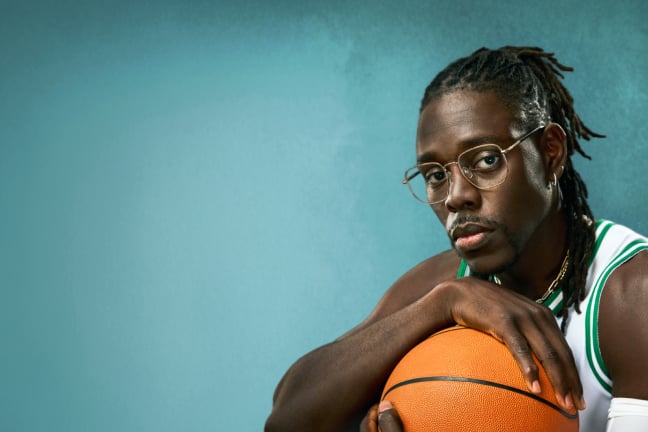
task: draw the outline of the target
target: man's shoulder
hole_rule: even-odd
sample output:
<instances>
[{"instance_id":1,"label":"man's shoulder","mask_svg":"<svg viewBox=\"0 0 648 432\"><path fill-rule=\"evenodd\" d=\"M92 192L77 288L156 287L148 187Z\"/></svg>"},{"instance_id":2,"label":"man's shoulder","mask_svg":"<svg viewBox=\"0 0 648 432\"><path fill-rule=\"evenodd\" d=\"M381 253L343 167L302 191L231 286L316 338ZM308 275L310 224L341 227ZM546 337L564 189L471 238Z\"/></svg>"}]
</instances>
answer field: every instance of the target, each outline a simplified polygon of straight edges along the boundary
<instances>
[{"instance_id":1,"label":"man's shoulder","mask_svg":"<svg viewBox=\"0 0 648 432\"><path fill-rule=\"evenodd\" d=\"M425 295L440 283L456 278L461 260L454 250L447 250L431 257L417 264L404 274L390 287L385 296L389 301L397 304L401 307L417 300Z\"/></svg>"},{"instance_id":2,"label":"man's shoulder","mask_svg":"<svg viewBox=\"0 0 648 432\"><path fill-rule=\"evenodd\" d=\"M597 221L597 239L595 247L593 260L599 260L599 255L603 256L598 273L600 273L599 279L605 283L603 302L612 304L614 310L618 309L618 303L627 303L629 296L634 295L643 290L648 292L648 238L623 225L602 219Z\"/></svg>"},{"instance_id":3,"label":"man's shoulder","mask_svg":"<svg viewBox=\"0 0 648 432\"><path fill-rule=\"evenodd\" d=\"M648 290L648 242L639 242L634 245L636 249L635 253L627 257L610 276L606 284L606 290L603 292L619 293L623 292L628 294L641 289ZM618 300L626 302L629 297L623 296ZM623 259L622 255L619 259Z\"/></svg>"},{"instance_id":4,"label":"man's shoulder","mask_svg":"<svg viewBox=\"0 0 648 432\"><path fill-rule=\"evenodd\" d=\"M423 261L414 266L399 279L395 284L404 283L409 284L413 281L422 278L427 282L435 282L439 283L456 277L459 267L461 263L461 259L454 250L446 250Z\"/></svg>"},{"instance_id":5,"label":"man's shoulder","mask_svg":"<svg viewBox=\"0 0 648 432\"><path fill-rule=\"evenodd\" d=\"M617 269L623 264L648 245L648 238L625 226L605 219L599 219L596 223L596 238L592 254L590 271L597 275L601 272L605 273L606 279L608 274Z\"/></svg>"},{"instance_id":6,"label":"man's shoulder","mask_svg":"<svg viewBox=\"0 0 648 432\"><path fill-rule=\"evenodd\" d=\"M648 399L648 387L644 384L648 378L645 367L648 357L648 344L645 344L648 325L648 269L648 248L644 248L622 264L610 275L601 296L598 323L601 350L605 364L614 382L613 389L614 396L632 397Z\"/></svg>"},{"instance_id":7,"label":"man's shoulder","mask_svg":"<svg viewBox=\"0 0 648 432\"><path fill-rule=\"evenodd\" d=\"M447 250L431 257L417 264L399 278L385 293L372 312L365 321L342 337L348 336L373 323L415 302L427 294L442 282L456 278L461 260L453 250Z\"/></svg>"}]
</instances>

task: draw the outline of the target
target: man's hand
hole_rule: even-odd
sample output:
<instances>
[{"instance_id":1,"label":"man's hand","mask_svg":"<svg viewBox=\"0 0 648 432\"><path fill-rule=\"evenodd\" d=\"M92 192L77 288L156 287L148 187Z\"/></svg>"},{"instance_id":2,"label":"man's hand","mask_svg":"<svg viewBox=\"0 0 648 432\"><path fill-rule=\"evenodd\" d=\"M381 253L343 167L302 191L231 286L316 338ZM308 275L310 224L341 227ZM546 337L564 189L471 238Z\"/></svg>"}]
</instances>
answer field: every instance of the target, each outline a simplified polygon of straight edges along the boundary
<instances>
[{"instance_id":1,"label":"man's hand","mask_svg":"<svg viewBox=\"0 0 648 432\"><path fill-rule=\"evenodd\" d=\"M398 414L390 401L385 400L372 406L363 420L360 427L360 432L403 432L402 423Z\"/></svg>"},{"instance_id":2,"label":"man's hand","mask_svg":"<svg viewBox=\"0 0 648 432\"><path fill-rule=\"evenodd\" d=\"M533 359L532 352L539 359L553 385L558 400L565 409L585 409L585 404L582 398L582 387L571 351L558 326L551 310L513 291L491 283L470 277L466 277L440 284L437 288L443 291L454 322L462 325L480 330L493 336L505 344L513 355L524 376L530 391L539 394L538 367Z\"/></svg>"}]
</instances>

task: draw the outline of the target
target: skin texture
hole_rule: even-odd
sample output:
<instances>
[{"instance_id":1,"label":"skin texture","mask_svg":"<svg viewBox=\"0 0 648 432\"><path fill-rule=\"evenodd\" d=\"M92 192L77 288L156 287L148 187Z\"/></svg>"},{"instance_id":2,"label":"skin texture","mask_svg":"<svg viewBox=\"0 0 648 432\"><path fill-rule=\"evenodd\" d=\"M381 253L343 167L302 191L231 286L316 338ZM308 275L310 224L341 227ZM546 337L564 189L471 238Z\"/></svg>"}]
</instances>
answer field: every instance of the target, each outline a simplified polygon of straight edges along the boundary
<instances>
[{"instance_id":1,"label":"skin texture","mask_svg":"<svg viewBox=\"0 0 648 432\"><path fill-rule=\"evenodd\" d=\"M531 391L539 392L536 366L531 357L531 351L540 359L564 408L584 408L581 386L571 353L550 310L534 301L541 296L558 272L565 252L566 227L556 188L550 186L551 179L561 177L566 155L565 133L558 125L549 124L507 155L509 171L506 181L495 189L479 190L462 177L456 165L450 165L452 181L447 199L431 208L449 233L452 249L430 258L403 275L385 294L368 318L339 339L304 356L290 368L275 391L273 410L266 424L266 430L377 431L379 424L382 432L401 431L397 413L386 403L376 405L388 375L403 355L428 335L454 324L460 324L489 333L506 344L516 359ZM420 115L416 149L419 162L433 160L444 164L454 161L466 148L486 142L497 144L504 148L538 125L521 125L522 114L502 104L495 94L455 91L432 100ZM645 275L639 281L631 267L648 268L645 254L641 254L620 268L609 280L610 285L641 288L637 300L644 303L641 308L625 306L634 320L629 327L618 307L627 293L602 297L601 325L608 325L607 330L601 330L601 345L614 382L615 395L648 398L644 386L633 384L638 375L648 379L639 366L648 360L647 347L624 348L619 335L648 328L648 317L641 313L648 304L648 288ZM473 277L455 278L462 256L476 272L497 275L503 281L501 286ZM624 357L629 350L643 361L631 369L636 375L631 376L624 368L636 359ZM457 234L478 234L470 242Z\"/></svg>"}]
</instances>

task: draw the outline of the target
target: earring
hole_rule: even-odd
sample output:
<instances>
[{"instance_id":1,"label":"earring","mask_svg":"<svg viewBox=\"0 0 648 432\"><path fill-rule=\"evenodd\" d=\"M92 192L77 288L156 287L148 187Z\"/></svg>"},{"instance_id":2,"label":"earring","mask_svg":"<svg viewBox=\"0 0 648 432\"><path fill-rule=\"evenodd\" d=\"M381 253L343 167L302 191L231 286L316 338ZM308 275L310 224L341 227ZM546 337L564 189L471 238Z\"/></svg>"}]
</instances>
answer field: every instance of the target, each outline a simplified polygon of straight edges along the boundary
<instances>
[{"instance_id":1,"label":"earring","mask_svg":"<svg viewBox=\"0 0 648 432\"><path fill-rule=\"evenodd\" d=\"M551 189L556 186L558 181L557 182L557 177L555 173L553 173L553 179L550 180L547 186L548 189Z\"/></svg>"},{"instance_id":2,"label":"earring","mask_svg":"<svg viewBox=\"0 0 648 432\"><path fill-rule=\"evenodd\" d=\"M557 177L555 173L554 174L554 178L552 182L552 185L557 187L556 188L558 193L557 205L557 209L560 210L562 206L563 199L563 194L560 186L558 183Z\"/></svg>"}]
</instances>

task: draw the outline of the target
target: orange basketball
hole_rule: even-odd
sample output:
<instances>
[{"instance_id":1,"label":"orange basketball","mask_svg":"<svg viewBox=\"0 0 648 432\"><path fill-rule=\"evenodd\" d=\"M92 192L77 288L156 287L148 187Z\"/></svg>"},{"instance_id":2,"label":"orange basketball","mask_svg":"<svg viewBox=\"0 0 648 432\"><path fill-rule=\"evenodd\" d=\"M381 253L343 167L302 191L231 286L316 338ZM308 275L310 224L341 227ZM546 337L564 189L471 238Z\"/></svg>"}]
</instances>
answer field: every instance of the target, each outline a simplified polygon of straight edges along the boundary
<instances>
[{"instance_id":1,"label":"orange basketball","mask_svg":"<svg viewBox=\"0 0 648 432\"><path fill-rule=\"evenodd\" d=\"M477 431L482 432L577 432L579 427L577 410L566 412L558 405L554 391L544 370L540 367L539 378L543 393L536 395L529 391L519 367L506 346L487 334L468 328L457 326L436 333L412 349L398 364L387 381L382 398L391 401L402 419L405 432L420 432L424 431L447 432Z\"/></svg>"}]
</instances>

